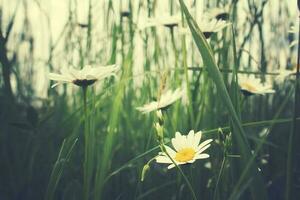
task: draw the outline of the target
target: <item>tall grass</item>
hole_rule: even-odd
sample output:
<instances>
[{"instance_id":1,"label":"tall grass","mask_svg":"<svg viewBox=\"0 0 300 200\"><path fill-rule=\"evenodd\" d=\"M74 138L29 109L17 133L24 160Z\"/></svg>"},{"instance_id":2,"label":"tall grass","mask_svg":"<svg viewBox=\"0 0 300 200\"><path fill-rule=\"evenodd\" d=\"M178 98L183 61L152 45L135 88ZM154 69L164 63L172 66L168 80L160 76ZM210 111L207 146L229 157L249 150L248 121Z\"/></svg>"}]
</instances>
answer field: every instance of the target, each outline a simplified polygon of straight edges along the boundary
<instances>
[{"instance_id":1,"label":"tall grass","mask_svg":"<svg viewBox=\"0 0 300 200\"><path fill-rule=\"evenodd\" d=\"M297 149L299 116L299 68L296 75L291 75L281 82L277 81L281 74L279 68L291 68L299 57L295 47L289 48L289 40L294 40L296 34L291 34L287 31L294 22L293 4L287 0L251 1L220 0L208 1L165 1L149 0L67 1L58 3L57 14L53 14L44 1L29 1L11 2L4 0L0 5L0 76L0 177L0 199L92 200L113 199L299 199L300 195L297 189L299 165ZM164 145L170 145L176 131L185 133L190 130L203 131L203 139L214 139L212 146L208 149L209 159L167 170L165 165L156 163L155 158L159 150L164 151ZM122 67L117 76L107 79L83 90L69 83L52 89L47 76L48 71L58 71L67 65L79 69L86 65L111 64L118 63ZM157 139L154 124L156 120L155 112L143 115L136 108L157 98L163 89L175 89L180 87L186 89L185 98L171 105L164 111L163 138ZM204 11L217 6L221 7L230 4L230 26L206 39L199 25ZM254 75L273 84L276 94L244 96L240 89L238 77L242 74ZM162 17L166 14L180 15L183 28L158 26L139 30L141 23L148 17ZM65 22L53 21L59 15ZM40 16L40 25L34 20ZM42 26L42 34L38 33Z\"/></svg>"}]
</instances>

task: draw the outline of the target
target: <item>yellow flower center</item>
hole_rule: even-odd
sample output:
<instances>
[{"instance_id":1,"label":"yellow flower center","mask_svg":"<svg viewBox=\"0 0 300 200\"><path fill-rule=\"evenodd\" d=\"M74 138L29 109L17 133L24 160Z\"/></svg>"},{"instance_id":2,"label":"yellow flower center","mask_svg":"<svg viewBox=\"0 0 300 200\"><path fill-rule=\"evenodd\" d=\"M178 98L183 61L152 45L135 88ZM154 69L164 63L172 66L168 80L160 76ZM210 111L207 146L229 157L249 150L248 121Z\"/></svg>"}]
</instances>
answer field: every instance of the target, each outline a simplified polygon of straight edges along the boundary
<instances>
[{"instance_id":1,"label":"yellow flower center","mask_svg":"<svg viewBox=\"0 0 300 200\"><path fill-rule=\"evenodd\" d=\"M192 148L184 148L180 150L176 153L175 160L178 162L185 162L189 161L193 159L196 153L194 149Z\"/></svg>"},{"instance_id":2,"label":"yellow flower center","mask_svg":"<svg viewBox=\"0 0 300 200\"><path fill-rule=\"evenodd\" d=\"M254 86L249 83L242 83L241 86L243 90L246 90L252 92L258 91L257 90Z\"/></svg>"}]
</instances>

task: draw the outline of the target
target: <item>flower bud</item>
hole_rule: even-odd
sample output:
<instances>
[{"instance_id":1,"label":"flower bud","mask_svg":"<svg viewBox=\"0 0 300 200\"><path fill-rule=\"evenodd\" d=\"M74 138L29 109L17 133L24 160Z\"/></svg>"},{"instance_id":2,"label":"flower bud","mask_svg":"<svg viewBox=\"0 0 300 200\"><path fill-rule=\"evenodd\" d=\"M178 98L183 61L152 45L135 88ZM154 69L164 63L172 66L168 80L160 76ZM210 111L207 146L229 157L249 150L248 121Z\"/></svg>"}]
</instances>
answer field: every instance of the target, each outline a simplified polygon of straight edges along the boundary
<instances>
[{"instance_id":1,"label":"flower bud","mask_svg":"<svg viewBox=\"0 0 300 200\"><path fill-rule=\"evenodd\" d=\"M163 137L163 127L159 124L161 123L155 123L155 126L154 124L157 134L158 138L160 141Z\"/></svg>"},{"instance_id":2,"label":"flower bud","mask_svg":"<svg viewBox=\"0 0 300 200\"><path fill-rule=\"evenodd\" d=\"M156 113L158 120L159 124L162 125L163 123L163 115L161 110L157 110Z\"/></svg>"},{"instance_id":3,"label":"flower bud","mask_svg":"<svg viewBox=\"0 0 300 200\"><path fill-rule=\"evenodd\" d=\"M159 119L162 119L163 118L162 111L160 109L156 111L156 114Z\"/></svg>"},{"instance_id":4,"label":"flower bud","mask_svg":"<svg viewBox=\"0 0 300 200\"><path fill-rule=\"evenodd\" d=\"M146 164L145 164L142 170L141 177L141 181L143 182L145 178L146 173L150 170L150 167L148 163Z\"/></svg>"}]
</instances>

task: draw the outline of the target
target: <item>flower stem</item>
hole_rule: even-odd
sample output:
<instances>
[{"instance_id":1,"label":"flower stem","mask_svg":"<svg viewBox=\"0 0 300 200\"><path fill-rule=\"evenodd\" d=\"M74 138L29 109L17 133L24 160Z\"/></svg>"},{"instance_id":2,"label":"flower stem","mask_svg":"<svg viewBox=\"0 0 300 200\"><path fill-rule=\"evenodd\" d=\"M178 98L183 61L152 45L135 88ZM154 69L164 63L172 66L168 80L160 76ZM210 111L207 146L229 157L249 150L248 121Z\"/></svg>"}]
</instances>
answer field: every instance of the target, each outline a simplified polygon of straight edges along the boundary
<instances>
[{"instance_id":1,"label":"flower stem","mask_svg":"<svg viewBox=\"0 0 300 200\"><path fill-rule=\"evenodd\" d=\"M176 163L173 159L169 154L166 149L164 144L161 140L160 142L160 147L162 151L163 152L164 152L176 167L177 169L180 173L184 179L192 195L193 200L197 200L197 198L192 186L190 182L182 170Z\"/></svg>"},{"instance_id":2,"label":"flower stem","mask_svg":"<svg viewBox=\"0 0 300 200\"><path fill-rule=\"evenodd\" d=\"M219 172L215 188L213 196L213 200L216 200L217 198L217 194L220 180L223 173L226 161L226 156L225 154L222 160L221 167L221 168Z\"/></svg>"},{"instance_id":3,"label":"flower stem","mask_svg":"<svg viewBox=\"0 0 300 200\"><path fill-rule=\"evenodd\" d=\"M83 198L84 200L88 200L89 198L90 179L89 160L89 123L87 109L87 87L82 87L83 93L84 120L84 152L84 162L83 166L84 174L83 182L84 180L83 187Z\"/></svg>"},{"instance_id":4,"label":"flower stem","mask_svg":"<svg viewBox=\"0 0 300 200\"><path fill-rule=\"evenodd\" d=\"M163 139L164 137L163 132L163 121L164 121L162 116L158 114L160 112L157 112L158 124L160 125L156 126L157 135L157 139L159 143L159 146L162 152L164 152L167 156L172 162L176 167L177 169L180 173L184 179L192 195L193 200L197 200L197 198L192 186L190 182L182 170L176 163L171 156L170 156L165 147Z\"/></svg>"}]
</instances>

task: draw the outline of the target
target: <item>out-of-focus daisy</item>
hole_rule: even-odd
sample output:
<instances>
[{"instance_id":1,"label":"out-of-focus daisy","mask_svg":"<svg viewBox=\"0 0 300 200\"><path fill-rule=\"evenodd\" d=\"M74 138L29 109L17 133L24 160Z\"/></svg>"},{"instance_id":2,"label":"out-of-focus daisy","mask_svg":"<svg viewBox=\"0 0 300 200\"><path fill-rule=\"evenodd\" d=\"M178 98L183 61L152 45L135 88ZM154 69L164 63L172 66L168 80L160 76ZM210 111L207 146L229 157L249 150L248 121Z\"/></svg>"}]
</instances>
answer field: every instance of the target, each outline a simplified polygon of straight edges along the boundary
<instances>
[{"instance_id":1,"label":"out-of-focus daisy","mask_svg":"<svg viewBox=\"0 0 300 200\"><path fill-rule=\"evenodd\" d=\"M121 18L122 17L129 17L131 14L128 2L123 2L125 3L122 2L120 6L121 6L120 9Z\"/></svg>"},{"instance_id":2,"label":"out-of-focus daisy","mask_svg":"<svg viewBox=\"0 0 300 200\"><path fill-rule=\"evenodd\" d=\"M160 17L150 18L148 18L144 21L140 23L139 24L139 29L142 30L146 28L157 26L163 26L171 28L175 27L179 25L181 21L181 19L179 15L164 15Z\"/></svg>"},{"instance_id":3,"label":"out-of-focus daisy","mask_svg":"<svg viewBox=\"0 0 300 200\"><path fill-rule=\"evenodd\" d=\"M165 146L166 150L169 155L177 165L180 165L194 162L198 159L204 159L209 157L209 154L205 153L203 153L206 149L210 147L210 143L212 142L212 139L206 140L204 142L200 143L202 132L200 131L196 133L195 134L193 130L191 130L187 136L185 135L181 135L181 133L177 132L176 132L175 136L176 137L171 140L173 146L175 150L167 146ZM159 163L164 163L169 164L168 169L175 167L175 166L171 159L164 152L160 152L156 158L156 162Z\"/></svg>"},{"instance_id":4,"label":"out-of-focus daisy","mask_svg":"<svg viewBox=\"0 0 300 200\"><path fill-rule=\"evenodd\" d=\"M130 12L129 10L123 10L119 13L121 13L121 17L129 17L131 13Z\"/></svg>"},{"instance_id":5,"label":"out-of-focus daisy","mask_svg":"<svg viewBox=\"0 0 300 200\"><path fill-rule=\"evenodd\" d=\"M65 68L61 69L61 73L60 74L54 73L49 73L49 79L58 82L51 86L52 88L58 85L65 83L72 83L78 86L85 87L93 84L97 81L101 80L107 77L114 75L119 70L119 66L115 65L92 67L88 65L83 68L83 69L79 70L72 68Z\"/></svg>"},{"instance_id":6,"label":"out-of-focus daisy","mask_svg":"<svg viewBox=\"0 0 300 200\"><path fill-rule=\"evenodd\" d=\"M276 77L276 81L278 81L280 83L284 82L285 79L289 77L294 77L292 76L296 75L297 71L296 65L293 69L281 69L277 72L280 74Z\"/></svg>"},{"instance_id":7,"label":"out-of-focus daisy","mask_svg":"<svg viewBox=\"0 0 300 200\"><path fill-rule=\"evenodd\" d=\"M145 114L156 110L165 108L181 98L182 98L183 93L182 89L179 88L174 91L170 90L167 91L161 95L158 101L154 101L147 104L141 107L137 107L137 111L138 110Z\"/></svg>"},{"instance_id":8,"label":"out-of-focus daisy","mask_svg":"<svg viewBox=\"0 0 300 200\"><path fill-rule=\"evenodd\" d=\"M255 76L253 75L248 76L244 75L239 75L238 78L239 85L243 93L248 96L251 95L256 94L260 94L262 95L268 93L273 93L276 91L272 89L272 85L267 83L265 83L263 84L259 78L255 78Z\"/></svg>"},{"instance_id":9,"label":"out-of-focus daisy","mask_svg":"<svg viewBox=\"0 0 300 200\"><path fill-rule=\"evenodd\" d=\"M220 31L229 25L230 25L230 23L223 20L211 19L211 20L204 18L203 20L199 22L199 27L200 29L203 33L206 38L209 38L212 34Z\"/></svg>"},{"instance_id":10,"label":"out-of-focus daisy","mask_svg":"<svg viewBox=\"0 0 300 200\"><path fill-rule=\"evenodd\" d=\"M292 26L290 30L289 29L289 33L293 36L290 37L292 37L298 33L298 31L296 27L294 26ZM298 39L294 39L290 41L290 43L289 47L292 47L298 44L299 40L298 42Z\"/></svg>"},{"instance_id":11,"label":"out-of-focus daisy","mask_svg":"<svg viewBox=\"0 0 300 200\"><path fill-rule=\"evenodd\" d=\"M223 20L210 19L204 18L200 21L201 20L197 20L201 22L198 23L198 25L200 29L203 33L206 39L210 38L210 36L214 33L216 33L227 27L230 23ZM181 34L190 34L190 30L187 28L179 28L180 35Z\"/></svg>"},{"instance_id":12,"label":"out-of-focus daisy","mask_svg":"<svg viewBox=\"0 0 300 200\"><path fill-rule=\"evenodd\" d=\"M214 18L218 20L228 20L229 18L229 4L225 5L227 6L221 7L216 7L208 9L204 14L206 17L213 19Z\"/></svg>"}]
</instances>

